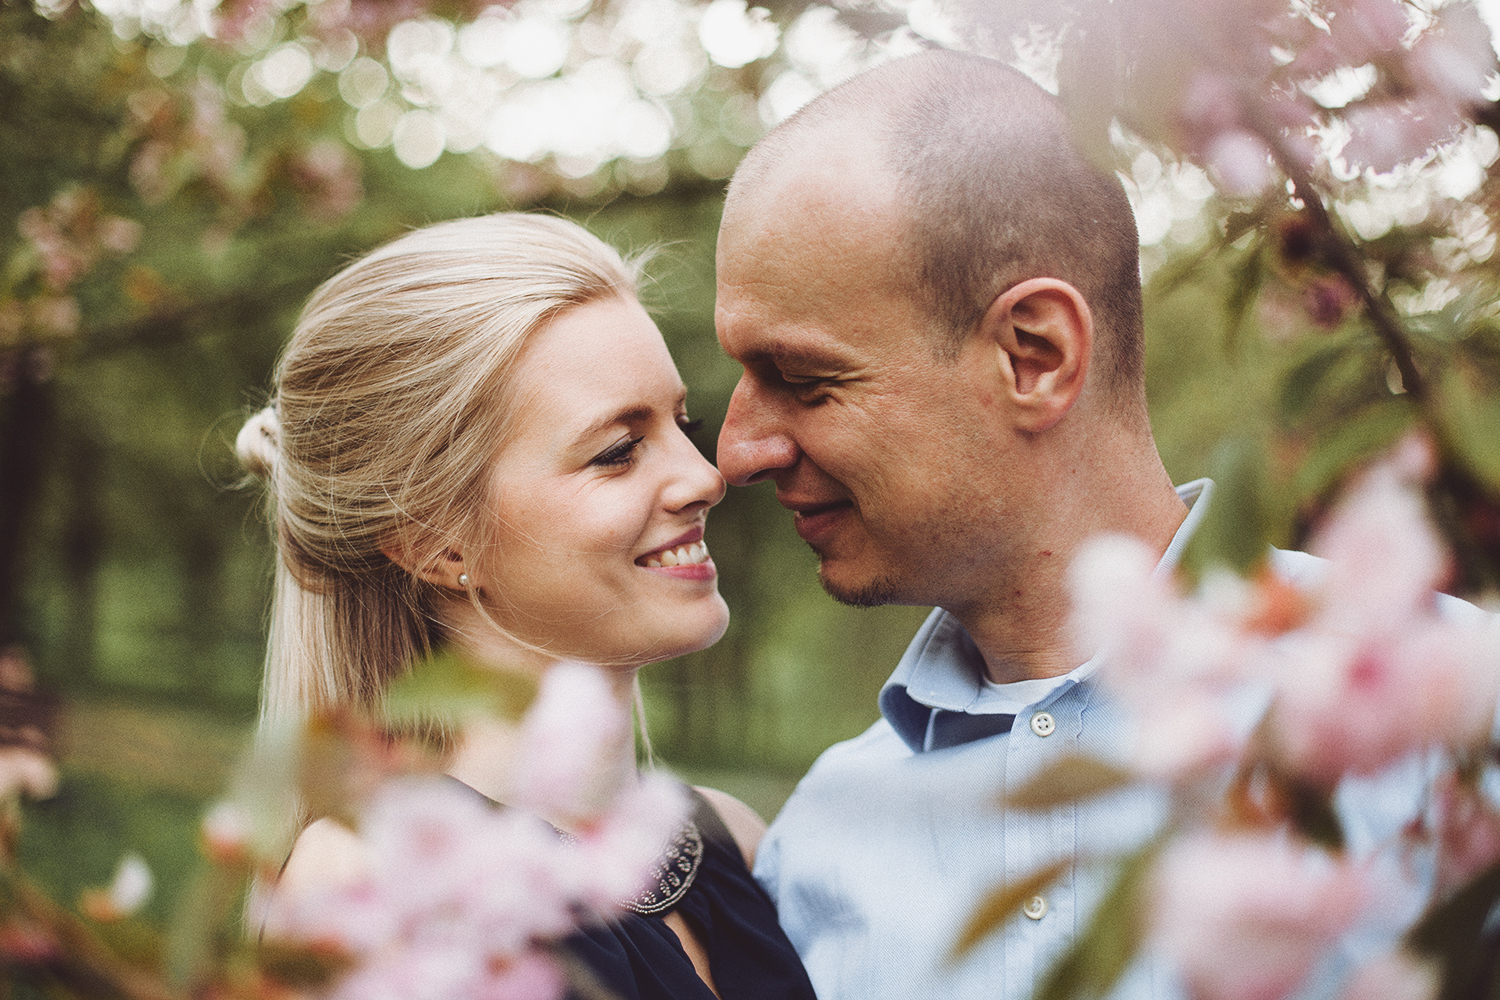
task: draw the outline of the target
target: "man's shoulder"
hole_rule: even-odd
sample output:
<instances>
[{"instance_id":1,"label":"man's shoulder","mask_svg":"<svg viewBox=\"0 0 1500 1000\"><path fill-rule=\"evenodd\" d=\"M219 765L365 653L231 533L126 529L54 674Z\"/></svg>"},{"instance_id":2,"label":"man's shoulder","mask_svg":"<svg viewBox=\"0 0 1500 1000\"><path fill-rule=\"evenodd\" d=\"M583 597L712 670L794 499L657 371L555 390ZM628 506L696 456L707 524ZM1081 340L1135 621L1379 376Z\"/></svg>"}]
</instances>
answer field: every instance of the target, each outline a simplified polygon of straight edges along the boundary
<instances>
[{"instance_id":1,"label":"man's shoulder","mask_svg":"<svg viewBox=\"0 0 1500 1000\"><path fill-rule=\"evenodd\" d=\"M886 719L880 718L861 734L833 745L821 753L808 772L809 776L824 770L841 768L846 765L858 765L889 760L899 760L912 756L912 751L901 739Z\"/></svg>"}]
</instances>

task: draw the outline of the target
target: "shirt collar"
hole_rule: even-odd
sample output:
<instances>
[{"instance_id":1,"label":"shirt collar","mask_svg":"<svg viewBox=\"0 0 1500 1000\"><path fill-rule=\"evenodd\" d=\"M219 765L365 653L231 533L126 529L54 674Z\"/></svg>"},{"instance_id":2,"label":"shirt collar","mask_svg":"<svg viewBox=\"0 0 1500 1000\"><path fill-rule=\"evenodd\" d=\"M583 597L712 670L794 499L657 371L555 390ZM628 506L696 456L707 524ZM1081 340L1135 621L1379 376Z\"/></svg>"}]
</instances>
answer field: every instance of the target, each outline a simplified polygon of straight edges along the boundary
<instances>
[{"instance_id":1,"label":"shirt collar","mask_svg":"<svg viewBox=\"0 0 1500 1000\"><path fill-rule=\"evenodd\" d=\"M979 708L984 659L964 627L943 609L936 608L916 634L895 670L880 692L879 705L883 716L912 750L921 752L934 710L965 713ZM1199 479L1175 488L1189 510L1157 565L1156 573L1172 572L1181 561L1182 555L1206 515L1214 486L1211 480ZM1060 689L1088 678L1098 666L1092 659L1065 676L1043 699L1050 700Z\"/></svg>"}]
</instances>

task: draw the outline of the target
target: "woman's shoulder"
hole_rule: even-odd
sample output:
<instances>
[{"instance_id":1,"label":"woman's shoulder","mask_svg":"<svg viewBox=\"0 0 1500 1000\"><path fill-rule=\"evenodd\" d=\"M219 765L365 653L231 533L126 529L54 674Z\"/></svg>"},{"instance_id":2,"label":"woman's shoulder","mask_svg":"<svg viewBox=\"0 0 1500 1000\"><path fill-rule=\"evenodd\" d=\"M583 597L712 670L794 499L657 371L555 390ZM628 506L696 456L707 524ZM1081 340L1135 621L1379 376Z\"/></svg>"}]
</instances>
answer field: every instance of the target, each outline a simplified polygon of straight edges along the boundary
<instances>
[{"instance_id":1,"label":"woman's shoulder","mask_svg":"<svg viewBox=\"0 0 1500 1000\"><path fill-rule=\"evenodd\" d=\"M720 790L701 786L694 786L694 790L702 796L722 821L744 858L747 867L753 870L756 851L760 841L767 828L767 823L752 808L733 796Z\"/></svg>"},{"instance_id":2,"label":"woman's shoulder","mask_svg":"<svg viewBox=\"0 0 1500 1000\"><path fill-rule=\"evenodd\" d=\"M325 817L312 822L298 835L288 859L265 896L260 922L262 932L274 937L289 918L288 901L302 896L310 890L348 885L368 873L372 862L368 847L352 829L334 819Z\"/></svg>"}]
</instances>

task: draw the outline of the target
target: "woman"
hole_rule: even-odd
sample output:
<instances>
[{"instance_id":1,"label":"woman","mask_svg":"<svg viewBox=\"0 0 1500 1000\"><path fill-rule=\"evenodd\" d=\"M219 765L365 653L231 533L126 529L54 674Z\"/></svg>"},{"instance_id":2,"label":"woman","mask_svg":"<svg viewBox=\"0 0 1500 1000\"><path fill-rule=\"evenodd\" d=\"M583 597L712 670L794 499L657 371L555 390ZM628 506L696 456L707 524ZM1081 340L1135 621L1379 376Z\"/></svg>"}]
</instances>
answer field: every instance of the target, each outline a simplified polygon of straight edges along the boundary
<instances>
[{"instance_id":1,"label":"woman","mask_svg":"<svg viewBox=\"0 0 1500 1000\"><path fill-rule=\"evenodd\" d=\"M450 643L473 658L542 672L563 658L604 665L619 699L629 700L640 666L711 645L729 619L703 539L706 513L724 494L724 481L686 437L685 391L660 334L635 298L636 272L609 247L571 222L537 215L502 214L440 224L408 234L349 266L314 293L277 369L275 401L248 422L237 443L248 468L266 480L273 498L279 555L263 714L269 724L340 705L376 707L388 683L434 647ZM683 893L663 891L613 924L575 936L572 946L611 991L622 998L813 997L805 975L747 867L763 825L750 809L721 793L704 790L695 817L705 846L700 858L673 855L664 868L696 868ZM303 831L282 876L284 882L327 877L352 855L354 834L324 818ZM482 742L461 741L448 758L448 773L493 799L506 781ZM618 771L634 775L634 747L619 746ZM543 817L566 829L568 817Z\"/></svg>"}]
</instances>

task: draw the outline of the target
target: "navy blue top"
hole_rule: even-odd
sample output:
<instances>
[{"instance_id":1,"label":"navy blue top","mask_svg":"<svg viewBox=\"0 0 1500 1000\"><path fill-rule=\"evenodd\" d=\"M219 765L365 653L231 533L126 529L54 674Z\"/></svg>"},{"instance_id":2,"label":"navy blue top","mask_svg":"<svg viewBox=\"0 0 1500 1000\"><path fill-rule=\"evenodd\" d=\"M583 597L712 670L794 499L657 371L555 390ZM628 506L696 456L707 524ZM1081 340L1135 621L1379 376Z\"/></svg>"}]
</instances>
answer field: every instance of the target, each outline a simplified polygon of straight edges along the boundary
<instances>
[{"instance_id":1,"label":"navy blue top","mask_svg":"<svg viewBox=\"0 0 1500 1000\"><path fill-rule=\"evenodd\" d=\"M707 952L711 973L722 1000L815 1000L814 992L797 954L779 925L772 902L748 870L737 844L712 806L694 791L695 819L704 840L704 855L693 884L671 912L680 913ZM647 916L629 912L605 925L587 928L569 937L564 946L587 966L607 990L620 1000L714 1000L714 994L700 978L677 936L660 915Z\"/></svg>"}]
</instances>

